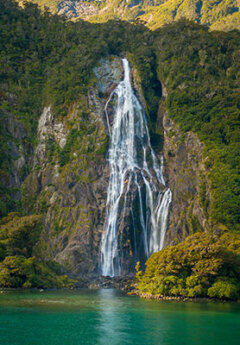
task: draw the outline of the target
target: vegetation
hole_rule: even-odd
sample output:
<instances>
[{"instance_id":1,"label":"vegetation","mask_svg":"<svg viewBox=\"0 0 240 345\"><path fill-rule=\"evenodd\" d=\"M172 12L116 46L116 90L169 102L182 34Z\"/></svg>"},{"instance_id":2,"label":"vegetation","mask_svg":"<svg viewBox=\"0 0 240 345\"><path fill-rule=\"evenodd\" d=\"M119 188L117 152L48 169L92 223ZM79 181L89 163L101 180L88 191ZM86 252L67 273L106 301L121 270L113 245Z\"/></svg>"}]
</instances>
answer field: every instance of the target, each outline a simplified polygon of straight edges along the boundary
<instances>
[{"instance_id":1,"label":"vegetation","mask_svg":"<svg viewBox=\"0 0 240 345\"><path fill-rule=\"evenodd\" d=\"M207 29L194 24L187 25L183 22L176 25L172 25L156 32L157 38L154 43L156 51L158 69L157 69L159 80L164 81L169 93L167 100L167 108L172 119L179 124L183 133L191 130L198 134L199 138L205 145L205 151L206 167L211 185L211 192L212 202L208 211L212 224L220 223L235 231L239 231L240 217L239 211L240 207L240 174L240 137L239 133L240 123L239 81L240 77L239 33L235 31L230 34L216 33L209 33Z\"/></svg>"},{"instance_id":2,"label":"vegetation","mask_svg":"<svg viewBox=\"0 0 240 345\"><path fill-rule=\"evenodd\" d=\"M135 1L126 4L119 0L107 0L99 2L92 0L86 0L82 3L88 2L97 9L98 14L91 14L83 12L79 13L79 17L86 18L92 22L105 22L113 19L117 19L142 22L151 29L154 30L165 25L179 20L184 18L208 26L213 30L223 30L228 31L234 29L240 29L240 24L239 1L237 0L187 0L157 0L153 1L149 0ZM58 6L61 0L27 0L39 4L43 9L45 5L50 8L53 13L58 13ZM75 12L70 7L68 15L75 19ZM74 8L76 1L72 0L72 8ZM17 0L22 4L23 0Z\"/></svg>"},{"instance_id":3,"label":"vegetation","mask_svg":"<svg viewBox=\"0 0 240 345\"><path fill-rule=\"evenodd\" d=\"M36 244L38 242L42 226L42 216L36 215L21 217L16 213L12 213L1 220L0 229L0 286L16 288L21 287L27 288L36 287L46 288L57 287L71 287L75 285L75 281L69 278L65 275L61 275L60 266L54 262L50 261L46 261L38 256Z\"/></svg>"},{"instance_id":4,"label":"vegetation","mask_svg":"<svg viewBox=\"0 0 240 345\"><path fill-rule=\"evenodd\" d=\"M56 12L59 4L63 1L61 0L34 0L30 2L37 4L41 9L42 7L43 11L45 7L48 7L52 12ZM24 6L25 2L28 2L23 0L18 0L18 3L22 6Z\"/></svg>"},{"instance_id":5,"label":"vegetation","mask_svg":"<svg viewBox=\"0 0 240 345\"><path fill-rule=\"evenodd\" d=\"M163 2L160 6L152 7L146 7L145 13L139 17L142 21L146 22L149 27L154 30L164 25L183 18L205 25L209 26L211 30L222 30L226 31L234 29L240 29L239 18L240 20L239 3L237 0L222 0L218 1L210 0L204 0L200 1L196 0L168 0Z\"/></svg>"},{"instance_id":6,"label":"vegetation","mask_svg":"<svg viewBox=\"0 0 240 345\"><path fill-rule=\"evenodd\" d=\"M207 297L223 299L238 299L240 296L240 283L239 279L240 267L240 235L226 233L219 237L203 233L197 233L188 237L181 243L175 246L170 246L165 248L161 251L153 254L146 263L146 268L145 272L139 271L140 263L136 267L137 270L138 286L140 293L165 296L200 297Z\"/></svg>"}]
</instances>

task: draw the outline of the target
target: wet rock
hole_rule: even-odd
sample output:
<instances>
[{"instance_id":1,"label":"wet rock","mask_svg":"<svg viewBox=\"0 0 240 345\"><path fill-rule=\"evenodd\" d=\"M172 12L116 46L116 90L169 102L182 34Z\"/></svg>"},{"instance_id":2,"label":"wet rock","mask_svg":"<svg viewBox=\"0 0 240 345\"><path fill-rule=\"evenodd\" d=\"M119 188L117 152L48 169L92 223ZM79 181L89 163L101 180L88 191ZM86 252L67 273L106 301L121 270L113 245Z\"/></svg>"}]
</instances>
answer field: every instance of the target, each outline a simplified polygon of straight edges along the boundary
<instances>
[{"instance_id":1,"label":"wet rock","mask_svg":"<svg viewBox=\"0 0 240 345\"><path fill-rule=\"evenodd\" d=\"M109 95L113 89L113 88L117 86L122 79L123 75L123 70L121 60L119 57L113 56L109 59L101 59L98 66L94 68L94 72L97 78L97 87L99 91L99 92L104 94L106 91Z\"/></svg>"},{"instance_id":2,"label":"wet rock","mask_svg":"<svg viewBox=\"0 0 240 345\"><path fill-rule=\"evenodd\" d=\"M136 278L132 275L128 276L114 277L106 277L102 276L98 277L89 284L88 287L90 289L98 289L103 288L107 289L112 288L121 290L129 293L135 289L136 289L137 284L136 282Z\"/></svg>"}]
</instances>

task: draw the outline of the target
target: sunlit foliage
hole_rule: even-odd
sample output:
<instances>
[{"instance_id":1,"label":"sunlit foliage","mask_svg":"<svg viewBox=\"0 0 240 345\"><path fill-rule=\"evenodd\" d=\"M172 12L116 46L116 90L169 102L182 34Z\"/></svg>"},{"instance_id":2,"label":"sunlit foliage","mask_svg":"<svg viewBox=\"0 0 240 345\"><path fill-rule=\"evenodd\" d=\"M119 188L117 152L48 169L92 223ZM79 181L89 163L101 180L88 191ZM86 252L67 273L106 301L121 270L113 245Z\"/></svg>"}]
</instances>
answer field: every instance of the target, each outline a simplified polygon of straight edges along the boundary
<instances>
[{"instance_id":1,"label":"sunlit foliage","mask_svg":"<svg viewBox=\"0 0 240 345\"><path fill-rule=\"evenodd\" d=\"M194 297L204 297L232 299L236 299L240 297L240 283L239 279L240 269L240 236L235 234L224 234L220 237L204 233L197 233L187 237L185 241L175 246L168 246L161 251L153 254L146 263L146 268L145 272L140 271L139 263L137 266L137 277L139 282L138 287L140 292L156 295L171 296Z\"/></svg>"}]
</instances>

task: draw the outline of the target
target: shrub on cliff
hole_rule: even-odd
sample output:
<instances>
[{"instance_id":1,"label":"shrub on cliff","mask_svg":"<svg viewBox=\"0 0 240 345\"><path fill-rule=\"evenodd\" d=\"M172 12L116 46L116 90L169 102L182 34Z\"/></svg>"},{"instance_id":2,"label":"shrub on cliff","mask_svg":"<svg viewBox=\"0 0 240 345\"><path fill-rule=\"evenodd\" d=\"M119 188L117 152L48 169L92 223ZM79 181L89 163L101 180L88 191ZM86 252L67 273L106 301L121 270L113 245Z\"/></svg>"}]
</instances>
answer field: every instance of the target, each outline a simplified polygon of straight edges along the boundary
<instances>
[{"instance_id":1,"label":"shrub on cliff","mask_svg":"<svg viewBox=\"0 0 240 345\"><path fill-rule=\"evenodd\" d=\"M63 288L75 286L75 281L69 278L65 275L61 275L60 267L57 263L50 261L46 261L42 258L36 256L36 252L35 247L39 239L42 226L42 216L34 215L21 217L18 213L12 213L0 221L0 287L10 287L14 288L23 287L28 288L32 287L53 288Z\"/></svg>"},{"instance_id":2,"label":"shrub on cliff","mask_svg":"<svg viewBox=\"0 0 240 345\"><path fill-rule=\"evenodd\" d=\"M197 297L210 297L232 299L236 299L240 297L240 283L239 279L240 269L240 257L239 253L240 247L240 236L235 234L224 234L219 238L213 235L204 233L197 233L187 238L184 242L174 246L168 246L161 251L153 254L146 263L146 268L145 272L139 271L139 265L135 266L137 270L138 286L140 293L147 293L155 295L172 296Z\"/></svg>"},{"instance_id":3,"label":"shrub on cliff","mask_svg":"<svg viewBox=\"0 0 240 345\"><path fill-rule=\"evenodd\" d=\"M0 255L0 260L7 256L21 255L27 257L33 256L32 255L33 248L37 241L38 241L42 225L42 216L34 215L22 217L17 213L10 213L9 215L1 220L0 227L0 246L1 250Z\"/></svg>"}]
</instances>

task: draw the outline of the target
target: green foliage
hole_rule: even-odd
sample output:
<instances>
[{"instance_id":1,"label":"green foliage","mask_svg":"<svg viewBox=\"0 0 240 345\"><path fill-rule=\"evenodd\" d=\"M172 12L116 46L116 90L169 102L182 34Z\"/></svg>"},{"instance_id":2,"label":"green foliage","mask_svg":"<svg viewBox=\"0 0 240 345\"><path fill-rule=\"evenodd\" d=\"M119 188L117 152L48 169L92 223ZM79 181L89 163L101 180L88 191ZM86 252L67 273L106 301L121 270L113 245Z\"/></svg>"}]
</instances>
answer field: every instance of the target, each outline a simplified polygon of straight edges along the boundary
<instances>
[{"instance_id":1,"label":"green foliage","mask_svg":"<svg viewBox=\"0 0 240 345\"><path fill-rule=\"evenodd\" d=\"M14 287L12 288L22 287L26 288L35 287L50 288L71 287L75 285L75 281L69 278L65 275L61 275L60 266L56 263L50 261L46 261L36 256L39 253L35 253L35 246L38 242L42 225L42 216L34 215L22 217L16 213L12 213L1 220L0 229L0 287Z\"/></svg>"},{"instance_id":2,"label":"green foliage","mask_svg":"<svg viewBox=\"0 0 240 345\"><path fill-rule=\"evenodd\" d=\"M239 296L239 292L238 283L236 280L232 280L228 281L227 280L223 278L216 281L208 290L208 296L212 298L227 299L237 299Z\"/></svg>"},{"instance_id":3,"label":"green foliage","mask_svg":"<svg viewBox=\"0 0 240 345\"><path fill-rule=\"evenodd\" d=\"M211 193L210 218L213 223L221 223L231 229L239 232L240 187L239 175L240 171L240 121L239 84L240 76L239 33L235 32L225 34L211 33L205 28L183 21L176 26L170 25L163 29L156 32L157 38L154 43L156 51L158 67L158 77L166 84L169 94L167 98L167 107L170 117L179 125L183 133L190 131L197 133L199 138L205 147L204 152L210 183ZM204 195L204 190L207 186L201 185L201 199L204 210L208 211L208 205Z\"/></svg>"},{"instance_id":4,"label":"green foliage","mask_svg":"<svg viewBox=\"0 0 240 345\"><path fill-rule=\"evenodd\" d=\"M236 299L240 297L240 282L239 278L240 268L240 236L235 234L224 234L219 238L216 236L203 233L197 233L187 237L185 241L175 246L170 246L165 248L161 251L153 254L146 263L146 269L144 273L139 271L140 265L136 266L139 292L167 296L200 297L208 297L231 299Z\"/></svg>"},{"instance_id":5,"label":"green foliage","mask_svg":"<svg viewBox=\"0 0 240 345\"><path fill-rule=\"evenodd\" d=\"M21 287L28 288L32 288L36 287L41 288L67 288L75 286L75 280L69 279L66 275L58 276L59 268L56 264L54 268L52 262L42 262L38 260L34 257L29 258L25 258L20 256L7 256L0 264L0 287L9 287L16 288Z\"/></svg>"},{"instance_id":6,"label":"green foliage","mask_svg":"<svg viewBox=\"0 0 240 345\"><path fill-rule=\"evenodd\" d=\"M40 235L42 224L42 217L37 215L21 217L17 213L13 213L8 215L8 217L2 219L0 227L0 246L5 249L4 256L8 256L21 255L28 257L32 256L33 247L38 240Z\"/></svg>"},{"instance_id":7,"label":"green foliage","mask_svg":"<svg viewBox=\"0 0 240 345\"><path fill-rule=\"evenodd\" d=\"M48 7L51 11L56 12L57 8L60 2L61 4L62 0L33 0L30 2L38 4L41 9L42 7L43 11L45 7ZM21 4L23 4L27 2L29 0L23 1L25 0L19 0L18 2Z\"/></svg>"},{"instance_id":8,"label":"green foliage","mask_svg":"<svg viewBox=\"0 0 240 345\"><path fill-rule=\"evenodd\" d=\"M146 13L139 17L141 20L146 21L148 26L152 29L156 29L164 25L184 18L208 26L213 30L231 30L235 28L239 29L239 4L238 0L221 0L217 1L209 0L168 0L163 2L157 6L146 7Z\"/></svg>"}]
</instances>

